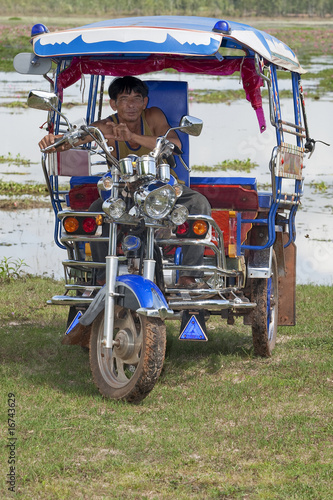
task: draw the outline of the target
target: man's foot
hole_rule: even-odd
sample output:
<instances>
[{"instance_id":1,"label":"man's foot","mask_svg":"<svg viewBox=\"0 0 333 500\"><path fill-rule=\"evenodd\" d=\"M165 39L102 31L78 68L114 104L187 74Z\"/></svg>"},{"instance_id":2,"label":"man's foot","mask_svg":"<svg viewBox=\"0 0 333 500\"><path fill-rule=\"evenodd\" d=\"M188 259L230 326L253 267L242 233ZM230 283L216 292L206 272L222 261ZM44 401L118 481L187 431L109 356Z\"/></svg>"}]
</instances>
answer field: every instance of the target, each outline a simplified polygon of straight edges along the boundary
<instances>
[{"instance_id":1,"label":"man's foot","mask_svg":"<svg viewBox=\"0 0 333 500\"><path fill-rule=\"evenodd\" d=\"M178 281L176 285L177 288L196 289L205 289L209 288L207 284L203 281L201 281L197 282L194 276L181 276Z\"/></svg>"}]
</instances>

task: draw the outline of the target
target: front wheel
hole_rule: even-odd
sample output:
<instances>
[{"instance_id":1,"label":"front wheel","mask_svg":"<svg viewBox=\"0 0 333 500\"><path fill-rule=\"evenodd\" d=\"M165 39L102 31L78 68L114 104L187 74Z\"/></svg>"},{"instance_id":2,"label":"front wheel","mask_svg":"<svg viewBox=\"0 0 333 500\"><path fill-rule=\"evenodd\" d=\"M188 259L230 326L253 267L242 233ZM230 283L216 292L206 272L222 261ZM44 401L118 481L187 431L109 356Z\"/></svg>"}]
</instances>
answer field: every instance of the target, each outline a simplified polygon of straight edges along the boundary
<instances>
[{"instance_id":1,"label":"front wheel","mask_svg":"<svg viewBox=\"0 0 333 500\"><path fill-rule=\"evenodd\" d=\"M273 350L276 342L278 321L278 285L277 262L275 253L273 250L271 276L267 279L253 279L251 286L251 301L257 303L257 308L253 311L252 324L252 332L254 351L257 356L267 357L271 356Z\"/></svg>"},{"instance_id":2,"label":"front wheel","mask_svg":"<svg viewBox=\"0 0 333 500\"><path fill-rule=\"evenodd\" d=\"M144 399L154 387L162 369L165 355L166 341L166 327L160 318L150 318L140 315L129 309L115 305L114 337L114 346L112 350L104 348L102 344L104 329L104 309L93 322L90 343L90 364L94 382L103 396L108 398L125 400L133 403L137 403Z\"/></svg>"}]
</instances>

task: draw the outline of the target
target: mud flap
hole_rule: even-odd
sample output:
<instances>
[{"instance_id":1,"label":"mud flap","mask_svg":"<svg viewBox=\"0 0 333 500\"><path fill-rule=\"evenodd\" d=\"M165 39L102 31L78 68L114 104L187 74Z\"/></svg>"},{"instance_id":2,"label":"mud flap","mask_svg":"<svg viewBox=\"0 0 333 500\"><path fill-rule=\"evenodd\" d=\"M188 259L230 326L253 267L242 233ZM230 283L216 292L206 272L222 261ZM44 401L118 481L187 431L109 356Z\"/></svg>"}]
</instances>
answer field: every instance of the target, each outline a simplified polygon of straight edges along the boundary
<instances>
[{"instance_id":1,"label":"mud flap","mask_svg":"<svg viewBox=\"0 0 333 500\"><path fill-rule=\"evenodd\" d=\"M65 333L65 334L61 341L62 345L80 345L83 347L88 347L89 343L90 336L91 330L91 325L85 326L80 323L80 320L83 312L79 311Z\"/></svg>"},{"instance_id":2,"label":"mud flap","mask_svg":"<svg viewBox=\"0 0 333 500\"><path fill-rule=\"evenodd\" d=\"M278 285L279 294L278 301L278 326L294 326L296 323L296 249L296 245L292 242L288 247L284 248L285 272L285 276L279 276ZM286 244L288 240L288 234L284 232L283 236L284 244Z\"/></svg>"}]
</instances>

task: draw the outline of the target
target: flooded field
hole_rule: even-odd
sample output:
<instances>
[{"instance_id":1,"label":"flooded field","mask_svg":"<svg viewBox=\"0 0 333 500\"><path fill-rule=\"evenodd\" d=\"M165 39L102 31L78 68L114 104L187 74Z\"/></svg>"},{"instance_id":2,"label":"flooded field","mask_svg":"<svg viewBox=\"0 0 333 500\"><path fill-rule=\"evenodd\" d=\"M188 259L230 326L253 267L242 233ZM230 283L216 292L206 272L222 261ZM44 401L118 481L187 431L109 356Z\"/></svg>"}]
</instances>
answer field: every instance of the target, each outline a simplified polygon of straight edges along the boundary
<instances>
[{"instance_id":1,"label":"flooded field","mask_svg":"<svg viewBox=\"0 0 333 500\"><path fill-rule=\"evenodd\" d=\"M333 97L328 95L320 100L308 99L306 103L310 134L314 139L332 143L331 148L318 143L312 157L306 161L304 194L301 208L296 218L298 256L297 269L297 283L333 284L333 154L333 129L331 119L333 112ZM191 164L211 166L227 159L249 159L259 165L250 173L241 175L255 177L263 190L270 181L268 163L274 140L274 133L270 129L260 135L255 114L248 102L238 101L230 105L225 103L211 104L190 102L190 113L204 120L204 128L200 137L190 138ZM25 211L1 212L0 225L0 260L4 257L23 260L29 266L26 270L32 273L57 277L63 277L61 262L66 256L66 252L58 248L53 241L53 212L49 209L35 209ZM40 165L40 152L37 144L46 132L40 128L46 119L46 112L16 107L0 107L1 117L1 131L0 156L22 157L31 161L30 166L16 165L4 163L0 164L0 180L24 183L44 181ZM0 73L0 104L16 101L25 102L29 89L49 90L49 84L40 77L33 77L11 73ZM193 89L240 89L238 78L224 79L189 76L189 87ZM64 111L71 121L84 117L84 105ZM70 91L65 100L80 102L83 94L78 83ZM187 80L187 75L161 74L158 78ZM220 176L234 176L236 172L230 170L206 175ZM320 65L331 63L328 57L320 60ZM216 137L215 123L219 123L220 136ZM289 111L287 101L282 100L282 107ZM268 120L268 103L265 101L265 113ZM106 105L102 116L107 116L109 110ZM304 88L313 83L304 81ZM87 99L88 88L84 92ZM193 175L201 175L196 171Z\"/></svg>"}]
</instances>

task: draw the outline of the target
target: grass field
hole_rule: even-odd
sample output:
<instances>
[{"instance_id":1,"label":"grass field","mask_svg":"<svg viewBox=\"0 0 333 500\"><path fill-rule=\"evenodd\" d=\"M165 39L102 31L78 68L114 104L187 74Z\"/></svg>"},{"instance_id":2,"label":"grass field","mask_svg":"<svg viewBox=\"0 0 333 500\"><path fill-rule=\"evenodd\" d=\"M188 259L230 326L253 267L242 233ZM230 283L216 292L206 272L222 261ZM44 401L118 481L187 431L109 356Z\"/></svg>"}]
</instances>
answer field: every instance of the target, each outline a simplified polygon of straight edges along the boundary
<instances>
[{"instance_id":1,"label":"grass field","mask_svg":"<svg viewBox=\"0 0 333 500\"><path fill-rule=\"evenodd\" d=\"M63 289L63 285L48 279L35 278L12 280L1 283L0 319L1 393L1 498L48 499L269 499L330 499L332 479L332 331L332 287L297 286L297 327L279 328L278 342L271 359L258 359L252 355L250 330L240 323L229 326L217 318L208 323L209 343L178 342L177 323L167 323L167 355L162 375L149 397L137 406L102 399L91 379L88 355L80 348L63 346L60 342L66 323L66 309L45 306L46 300ZM15 494L8 491L7 475L10 471L9 459L15 459ZM10 431L17 440L9 442Z\"/></svg>"}]
</instances>

